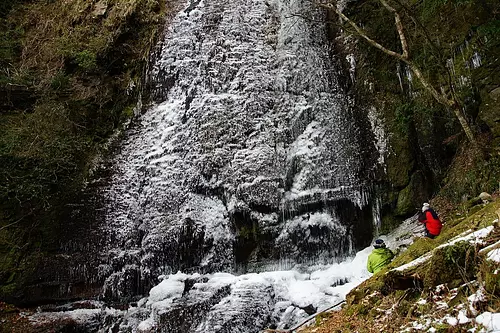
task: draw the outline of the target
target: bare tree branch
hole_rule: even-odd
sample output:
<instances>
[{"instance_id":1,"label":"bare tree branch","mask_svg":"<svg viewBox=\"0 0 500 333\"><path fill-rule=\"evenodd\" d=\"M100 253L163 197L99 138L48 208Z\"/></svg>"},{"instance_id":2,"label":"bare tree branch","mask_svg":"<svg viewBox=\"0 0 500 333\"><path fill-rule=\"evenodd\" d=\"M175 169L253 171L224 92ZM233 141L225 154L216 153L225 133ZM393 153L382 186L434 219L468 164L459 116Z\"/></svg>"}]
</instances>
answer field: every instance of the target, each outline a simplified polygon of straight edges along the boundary
<instances>
[{"instance_id":1,"label":"bare tree branch","mask_svg":"<svg viewBox=\"0 0 500 333\"><path fill-rule=\"evenodd\" d=\"M324 3L314 2L317 6L325 8L331 10L335 11L335 13L345 21L353 28L355 29L357 33L373 46L385 53L402 61L407 62L407 60L400 54L394 51L388 49L369 37L366 32L355 23L346 16L335 6L329 3Z\"/></svg>"},{"instance_id":2,"label":"bare tree branch","mask_svg":"<svg viewBox=\"0 0 500 333\"><path fill-rule=\"evenodd\" d=\"M447 67L443 65L442 53L433 40L430 35L429 32L419 19L415 17L408 6L407 6L400 0L392 0L395 2L405 11L408 16L414 23L417 26L421 29L426 39L432 47L433 51L437 53L439 59L440 65L445 68Z\"/></svg>"},{"instance_id":3,"label":"bare tree branch","mask_svg":"<svg viewBox=\"0 0 500 333\"><path fill-rule=\"evenodd\" d=\"M395 22L402 48L402 55L383 46L368 36L368 34L353 21L345 15L343 14L341 10L331 3L324 3L313 1L314 4L320 7L333 11L341 18L349 24L356 31L358 35L366 40L369 44L385 53L386 54L399 60L407 64L412 71L416 76L426 91L432 95L437 102L447 107L452 109L460 123L469 141L475 144L476 141L472 131L460 108L460 104L452 91L452 99L448 99L444 93L440 93L425 77L419 67L413 62L409 58L408 43L405 35L401 18L397 10L386 2L386 0L378 0L387 10L394 14L395 18ZM453 88L451 82L449 82L450 87Z\"/></svg>"},{"instance_id":4,"label":"bare tree branch","mask_svg":"<svg viewBox=\"0 0 500 333\"><path fill-rule=\"evenodd\" d=\"M401 18L398 12L392 7L384 0L379 0L382 5L387 9L394 14L395 18L395 23L399 36L402 47L403 52L402 57L408 59L409 56L408 51L408 46L406 38L404 32L402 23Z\"/></svg>"}]
</instances>

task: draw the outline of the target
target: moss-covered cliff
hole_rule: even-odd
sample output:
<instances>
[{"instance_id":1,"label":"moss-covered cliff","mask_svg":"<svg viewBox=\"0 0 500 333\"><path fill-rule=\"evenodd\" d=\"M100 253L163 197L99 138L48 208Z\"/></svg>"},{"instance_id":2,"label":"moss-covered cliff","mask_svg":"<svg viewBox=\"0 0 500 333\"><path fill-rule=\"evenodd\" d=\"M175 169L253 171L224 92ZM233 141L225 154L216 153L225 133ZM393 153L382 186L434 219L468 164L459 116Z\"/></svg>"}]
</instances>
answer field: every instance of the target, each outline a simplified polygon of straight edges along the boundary
<instances>
[{"instance_id":1,"label":"moss-covered cliff","mask_svg":"<svg viewBox=\"0 0 500 333\"><path fill-rule=\"evenodd\" d=\"M500 235L497 221L500 213L498 200L487 205L478 204L477 195L481 192L497 192L500 175L499 161L500 123L499 93L500 89L500 3L496 1L425 0L421 1L389 1L401 15L412 59L422 68L426 77L437 87L450 90L462 104L467 120L471 124L479 144L475 146L468 142L455 116L426 93L421 84L404 65L361 39L352 44L350 50L357 60L356 89L360 100L369 108L373 106L378 110L388 136L390 151L387 157L386 183L381 188L383 204L383 233L395 225L405 216L413 215L422 202L432 199L446 222L441 236L434 240L421 238L394 260L387 270L375 275L353 290L347 297L347 304L341 311L317 317L315 324L303 332L394 332L405 331L464 332L470 329L485 329L488 325L474 317L480 312L498 312L498 263L486 255L497 247ZM362 27L370 37L390 49L401 52L401 45L394 22L394 16L377 0L350 2L343 12ZM477 243L450 241L487 226L492 230L485 240ZM416 259L407 269L393 270ZM347 27L346 35L360 37Z\"/></svg>"},{"instance_id":2,"label":"moss-covered cliff","mask_svg":"<svg viewBox=\"0 0 500 333\"><path fill-rule=\"evenodd\" d=\"M348 25L344 24L347 41L355 36L356 43L347 42L356 61L355 90L359 100L368 109L375 107L383 124L389 146L386 158L387 168L381 178L386 179L381 189L383 221L382 232L388 230L403 217L413 215L421 204L439 194L439 199L434 202L444 210L484 191L491 192L498 188L499 170L498 146L500 142L498 92L500 88L499 5L497 1L454 1L426 0L422 1L391 1L400 16L408 45L409 59L421 69L424 76L437 90L457 101L479 142L479 147L474 147L467 139L455 115L451 110L436 101L406 64L374 47ZM390 50L402 53L401 43L396 27L393 14L378 1L352 1L343 12L364 29L366 35Z\"/></svg>"},{"instance_id":3,"label":"moss-covered cliff","mask_svg":"<svg viewBox=\"0 0 500 333\"><path fill-rule=\"evenodd\" d=\"M67 206L75 201L86 177L92 168L92 162L112 133L127 119L131 117L143 84L142 77L149 54L168 12L164 2L155 0L103 1L61 1L57 0L37 1L10 0L1 2L0 15L0 298L28 301L19 287L25 284L32 284L47 264L43 259L47 253L55 253L60 246L62 230L72 225Z\"/></svg>"}]
</instances>

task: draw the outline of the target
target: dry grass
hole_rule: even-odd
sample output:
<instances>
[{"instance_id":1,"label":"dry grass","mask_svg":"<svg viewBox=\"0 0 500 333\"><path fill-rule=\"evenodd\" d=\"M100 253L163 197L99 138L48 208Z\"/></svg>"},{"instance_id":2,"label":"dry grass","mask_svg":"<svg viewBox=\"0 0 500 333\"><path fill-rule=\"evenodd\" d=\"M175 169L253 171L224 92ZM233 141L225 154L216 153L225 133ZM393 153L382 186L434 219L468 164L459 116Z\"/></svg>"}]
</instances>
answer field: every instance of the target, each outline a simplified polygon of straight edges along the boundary
<instances>
[{"instance_id":1,"label":"dry grass","mask_svg":"<svg viewBox=\"0 0 500 333\"><path fill-rule=\"evenodd\" d=\"M21 73L36 71L39 87L47 87L58 73L68 69L68 65L83 72L91 72L98 69L98 64L107 53L118 46L118 39L131 30L138 28L129 25L151 25L159 22L164 9L163 2L155 0L121 0L99 1L75 0L71 1L63 0L48 2L34 2L18 9L12 16L21 30L25 31L22 47L22 53L19 69ZM127 42L128 53L133 53L135 58L144 59L150 49L147 45L150 41L148 37Z\"/></svg>"}]
</instances>

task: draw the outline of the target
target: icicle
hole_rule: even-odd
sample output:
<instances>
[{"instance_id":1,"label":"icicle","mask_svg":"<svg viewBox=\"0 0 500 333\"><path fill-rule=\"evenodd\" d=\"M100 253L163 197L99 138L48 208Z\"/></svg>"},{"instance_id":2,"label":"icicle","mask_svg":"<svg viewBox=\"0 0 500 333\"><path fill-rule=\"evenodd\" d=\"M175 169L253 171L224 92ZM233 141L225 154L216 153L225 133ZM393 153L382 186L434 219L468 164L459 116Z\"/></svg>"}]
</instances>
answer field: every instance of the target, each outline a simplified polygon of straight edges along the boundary
<instances>
[{"instance_id":1,"label":"icicle","mask_svg":"<svg viewBox=\"0 0 500 333\"><path fill-rule=\"evenodd\" d=\"M356 62L355 58L353 54L348 54L346 57L346 59L349 63L349 72L352 84L353 83L355 83L355 76L356 66Z\"/></svg>"},{"instance_id":2,"label":"icicle","mask_svg":"<svg viewBox=\"0 0 500 333\"><path fill-rule=\"evenodd\" d=\"M474 69L480 67L482 63L481 61L481 57L477 51L475 51L471 59L471 65L472 69Z\"/></svg>"}]
</instances>

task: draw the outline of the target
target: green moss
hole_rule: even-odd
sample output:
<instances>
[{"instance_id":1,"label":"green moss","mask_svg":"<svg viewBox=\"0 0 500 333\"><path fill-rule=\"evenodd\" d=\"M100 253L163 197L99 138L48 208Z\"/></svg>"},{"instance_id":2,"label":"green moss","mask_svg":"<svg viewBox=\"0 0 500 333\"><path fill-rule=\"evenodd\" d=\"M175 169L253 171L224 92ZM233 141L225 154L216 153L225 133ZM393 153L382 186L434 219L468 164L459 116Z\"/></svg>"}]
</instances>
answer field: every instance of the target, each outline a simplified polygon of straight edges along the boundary
<instances>
[{"instance_id":1,"label":"green moss","mask_svg":"<svg viewBox=\"0 0 500 333\"><path fill-rule=\"evenodd\" d=\"M370 295L377 293L379 296L369 297L370 303L373 307L379 300L380 295L388 295L397 290L408 289L409 284L413 286L417 285L413 277L408 278L400 272L391 270L385 269L373 275L370 279L363 282L357 287L349 292L346 297L347 305L350 306L358 303L363 299Z\"/></svg>"},{"instance_id":2,"label":"green moss","mask_svg":"<svg viewBox=\"0 0 500 333\"><path fill-rule=\"evenodd\" d=\"M450 326L449 324L443 323L436 323L438 324L434 324L433 327L434 328L436 333L445 333L450 332L450 328L452 331L454 328L454 326Z\"/></svg>"},{"instance_id":3,"label":"green moss","mask_svg":"<svg viewBox=\"0 0 500 333\"><path fill-rule=\"evenodd\" d=\"M414 163L413 158L409 150L408 142L402 136L397 139L395 138L391 139L391 146L395 153L389 157L387 161L387 176L391 183L398 187L403 187L407 185L410 179L411 171L413 168Z\"/></svg>"},{"instance_id":4,"label":"green moss","mask_svg":"<svg viewBox=\"0 0 500 333\"><path fill-rule=\"evenodd\" d=\"M96 54L88 50L83 50L85 51L78 52L75 56L75 60L78 66L84 70L85 71L90 71L94 70L98 67L97 64L97 58Z\"/></svg>"},{"instance_id":5,"label":"green moss","mask_svg":"<svg viewBox=\"0 0 500 333\"><path fill-rule=\"evenodd\" d=\"M479 273L479 279L484 283L484 287L487 292L492 295L500 296L500 264L496 262L489 260L483 259L483 260L480 266Z\"/></svg>"},{"instance_id":6,"label":"green moss","mask_svg":"<svg viewBox=\"0 0 500 333\"><path fill-rule=\"evenodd\" d=\"M17 292L19 291L19 286L15 283L9 283L11 284L1 285L0 288L0 297L4 297L13 295Z\"/></svg>"},{"instance_id":7,"label":"green moss","mask_svg":"<svg viewBox=\"0 0 500 333\"><path fill-rule=\"evenodd\" d=\"M483 208L479 206L475 206L471 208L470 209L468 213L470 214L474 214L482 209Z\"/></svg>"},{"instance_id":8,"label":"green moss","mask_svg":"<svg viewBox=\"0 0 500 333\"><path fill-rule=\"evenodd\" d=\"M435 240L437 244L441 244L464 232L468 230L474 230L490 226L492 221L494 221L497 217L495 211L500 208L500 201L496 201L488 204L481 208L479 211L472 215L469 215L464 218L456 220L456 224L452 225L445 224L443 228L440 236Z\"/></svg>"},{"instance_id":9,"label":"green moss","mask_svg":"<svg viewBox=\"0 0 500 333\"><path fill-rule=\"evenodd\" d=\"M70 76L67 75L62 71L58 73L52 78L50 85L53 90L63 90L70 87Z\"/></svg>"},{"instance_id":10,"label":"green moss","mask_svg":"<svg viewBox=\"0 0 500 333\"><path fill-rule=\"evenodd\" d=\"M352 316L354 315L359 316L363 316L368 315L371 309L371 306L364 304L358 303L360 304L353 304L346 308L346 313L348 316Z\"/></svg>"},{"instance_id":11,"label":"green moss","mask_svg":"<svg viewBox=\"0 0 500 333\"><path fill-rule=\"evenodd\" d=\"M412 215L418 210L422 202L426 201L429 195L429 191L426 185L426 180L423 171L417 171L412 174L410 182L407 187L400 191L399 194L395 214L403 216L407 216Z\"/></svg>"},{"instance_id":12,"label":"green moss","mask_svg":"<svg viewBox=\"0 0 500 333\"><path fill-rule=\"evenodd\" d=\"M433 239L423 237L425 238L420 238L416 239L412 245L405 251L400 255L393 260L389 267L397 267L410 262L420 257L425 254L434 249L438 241Z\"/></svg>"},{"instance_id":13,"label":"green moss","mask_svg":"<svg viewBox=\"0 0 500 333\"><path fill-rule=\"evenodd\" d=\"M458 157L453 172L449 174L446 185L441 191L440 195L448 197L457 203L464 197L474 197L483 192L493 192L498 185L496 180L500 172L498 168L500 164L500 157L494 155L490 156L486 156L481 152L463 152L463 155Z\"/></svg>"},{"instance_id":14,"label":"green moss","mask_svg":"<svg viewBox=\"0 0 500 333\"><path fill-rule=\"evenodd\" d=\"M397 218L392 215L389 214L382 217L381 225L379 231L379 233L383 235L388 233L393 230L398 226L399 226L402 221L400 218Z\"/></svg>"},{"instance_id":15,"label":"green moss","mask_svg":"<svg viewBox=\"0 0 500 333\"><path fill-rule=\"evenodd\" d=\"M325 313L321 313L316 316L315 317L315 326L320 326L323 321L331 316L329 313L327 313L323 312Z\"/></svg>"},{"instance_id":16,"label":"green moss","mask_svg":"<svg viewBox=\"0 0 500 333\"><path fill-rule=\"evenodd\" d=\"M122 115L125 119L129 119L133 117L134 115L134 106L127 106L129 107L124 108L122 114Z\"/></svg>"},{"instance_id":17,"label":"green moss","mask_svg":"<svg viewBox=\"0 0 500 333\"><path fill-rule=\"evenodd\" d=\"M476 265L477 255L475 247L468 242L459 242L459 243L441 248L436 249L428 263L424 278L424 286L430 288L447 282L451 289L465 283L469 282L475 279L476 271Z\"/></svg>"}]
</instances>

